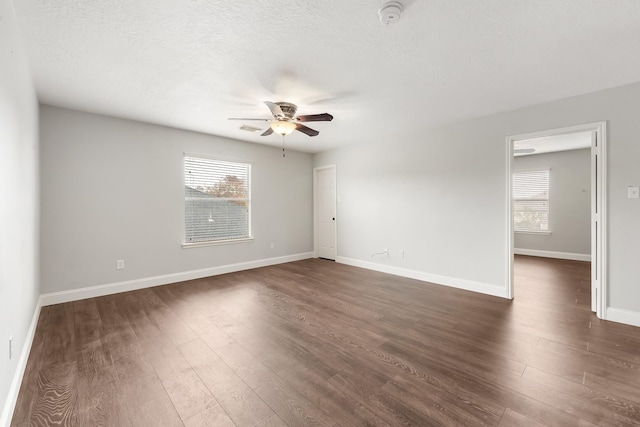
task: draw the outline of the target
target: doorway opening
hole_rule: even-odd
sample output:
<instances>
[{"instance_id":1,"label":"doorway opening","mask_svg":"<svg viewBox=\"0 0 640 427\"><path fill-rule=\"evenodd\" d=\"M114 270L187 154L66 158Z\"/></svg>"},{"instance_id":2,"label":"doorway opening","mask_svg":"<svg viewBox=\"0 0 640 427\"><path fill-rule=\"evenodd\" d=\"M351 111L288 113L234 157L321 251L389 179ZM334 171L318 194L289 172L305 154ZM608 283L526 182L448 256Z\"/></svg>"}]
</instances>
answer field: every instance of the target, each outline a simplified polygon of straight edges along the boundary
<instances>
[{"instance_id":1,"label":"doorway opening","mask_svg":"<svg viewBox=\"0 0 640 427\"><path fill-rule=\"evenodd\" d=\"M336 185L336 165L329 165L320 167L314 168L313 182L314 202L314 257L321 258L335 261L337 256L337 231L336 212L337 208Z\"/></svg>"},{"instance_id":2,"label":"doorway opening","mask_svg":"<svg viewBox=\"0 0 640 427\"><path fill-rule=\"evenodd\" d=\"M606 319L607 294L606 285L606 200L606 121L507 137L507 252L508 256L507 269L508 297L514 299L514 254L515 230L529 227L533 228L533 233L543 234L548 231L540 213L531 221L531 213L526 211L524 216L518 212L522 208L522 204L516 205L519 201L514 202L514 191L520 195L525 194L519 189L514 188L514 175L515 165L514 154L534 154L531 150L552 151L554 138L561 143L571 143L581 139L584 146L589 148L589 179L590 185L589 210L588 225L590 232L590 244L588 257L591 261L591 309L599 318ZM587 260L574 257L567 251L557 251L556 257L580 260ZM538 251L534 249L524 255L538 255L543 254L547 256L555 251ZM552 200L547 199L547 214L551 216L554 208ZM523 197L525 209L527 196ZM525 172L524 183L528 179ZM514 214L519 215L514 221ZM528 217L532 224L527 224ZM589 139L585 145L585 138ZM537 148L536 141L540 144Z\"/></svg>"}]
</instances>

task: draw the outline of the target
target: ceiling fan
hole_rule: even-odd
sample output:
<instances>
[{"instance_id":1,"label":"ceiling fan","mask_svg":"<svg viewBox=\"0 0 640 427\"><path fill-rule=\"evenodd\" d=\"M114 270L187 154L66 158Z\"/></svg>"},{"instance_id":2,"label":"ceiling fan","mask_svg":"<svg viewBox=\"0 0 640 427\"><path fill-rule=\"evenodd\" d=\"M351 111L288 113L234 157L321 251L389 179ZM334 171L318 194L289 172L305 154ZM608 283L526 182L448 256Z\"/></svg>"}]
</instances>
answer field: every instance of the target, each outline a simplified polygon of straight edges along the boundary
<instances>
[{"instance_id":1,"label":"ceiling fan","mask_svg":"<svg viewBox=\"0 0 640 427\"><path fill-rule=\"evenodd\" d=\"M295 116L298 107L294 104L286 102L278 102L274 103L269 101L264 101L274 117L271 119L249 118L229 118L229 120L254 120L271 122L270 127L263 132L260 136L268 136L275 132L283 136L287 135L296 130L305 134L311 137L318 136L319 132L302 124L304 122L331 121L333 116L327 113Z\"/></svg>"}]
</instances>

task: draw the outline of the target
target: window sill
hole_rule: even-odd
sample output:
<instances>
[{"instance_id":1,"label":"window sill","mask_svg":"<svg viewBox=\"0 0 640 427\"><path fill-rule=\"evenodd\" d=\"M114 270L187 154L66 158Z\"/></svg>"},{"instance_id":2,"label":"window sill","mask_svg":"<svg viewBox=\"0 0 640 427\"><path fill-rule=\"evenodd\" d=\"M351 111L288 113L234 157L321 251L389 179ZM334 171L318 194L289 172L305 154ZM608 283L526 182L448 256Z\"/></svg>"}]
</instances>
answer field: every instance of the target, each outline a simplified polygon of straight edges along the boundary
<instances>
[{"instance_id":1,"label":"window sill","mask_svg":"<svg viewBox=\"0 0 640 427\"><path fill-rule=\"evenodd\" d=\"M254 239L251 237L248 238L240 239L227 240L211 241L191 243L183 243L181 248L185 249L210 246L214 246L231 244L240 243L245 243L252 242Z\"/></svg>"},{"instance_id":2,"label":"window sill","mask_svg":"<svg viewBox=\"0 0 640 427\"><path fill-rule=\"evenodd\" d=\"M550 235L552 234L551 231L514 231L514 233L518 234L522 234L541 235Z\"/></svg>"}]
</instances>

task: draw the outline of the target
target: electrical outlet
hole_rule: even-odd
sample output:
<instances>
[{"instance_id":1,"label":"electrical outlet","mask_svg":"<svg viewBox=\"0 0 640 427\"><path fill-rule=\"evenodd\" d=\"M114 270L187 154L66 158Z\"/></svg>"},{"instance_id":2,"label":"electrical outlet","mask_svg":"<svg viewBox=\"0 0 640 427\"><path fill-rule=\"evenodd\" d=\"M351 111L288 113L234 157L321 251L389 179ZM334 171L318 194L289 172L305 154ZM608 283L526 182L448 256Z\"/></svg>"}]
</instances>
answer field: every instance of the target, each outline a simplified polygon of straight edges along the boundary
<instances>
[{"instance_id":1,"label":"electrical outlet","mask_svg":"<svg viewBox=\"0 0 640 427\"><path fill-rule=\"evenodd\" d=\"M9 347L9 360L13 359L12 358L12 342L13 338L11 335L9 338L9 343L8 341Z\"/></svg>"},{"instance_id":2,"label":"electrical outlet","mask_svg":"<svg viewBox=\"0 0 640 427\"><path fill-rule=\"evenodd\" d=\"M403 249L399 250L399 256L400 258L404 258L405 257L405 253Z\"/></svg>"},{"instance_id":3,"label":"electrical outlet","mask_svg":"<svg viewBox=\"0 0 640 427\"><path fill-rule=\"evenodd\" d=\"M116 268L117 270L121 270L125 268L125 264L124 260L117 260L116 263Z\"/></svg>"},{"instance_id":4,"label":"electrical outlet","mask_svg":"<svg viewBox=\"0 0 640 427\"><path fill-rule=\"evenodd\" d=\"M275 249L275 243L271 242L270 245L270 249Z\"/></svg>"}]
</instances>

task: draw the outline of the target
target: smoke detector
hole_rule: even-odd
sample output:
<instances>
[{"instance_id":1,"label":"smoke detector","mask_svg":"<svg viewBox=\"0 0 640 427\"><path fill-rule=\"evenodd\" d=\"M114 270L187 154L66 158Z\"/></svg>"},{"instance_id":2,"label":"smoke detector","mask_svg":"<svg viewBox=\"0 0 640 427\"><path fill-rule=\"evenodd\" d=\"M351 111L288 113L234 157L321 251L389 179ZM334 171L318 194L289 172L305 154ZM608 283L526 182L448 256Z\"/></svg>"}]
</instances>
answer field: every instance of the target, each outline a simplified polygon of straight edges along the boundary
<instances>
[{"instance_id":1,"label":"smoke detector","mask_svg":"<svg viewBox=\"0 0 640 427\"><path fill-rule=\"evenodd\" d=\"M388 25L397 22L400 18L403 8L402 4L397 1L390 1L386 2L378 12L380 20L383 24Z\"/></svg>"}]
</instances>

